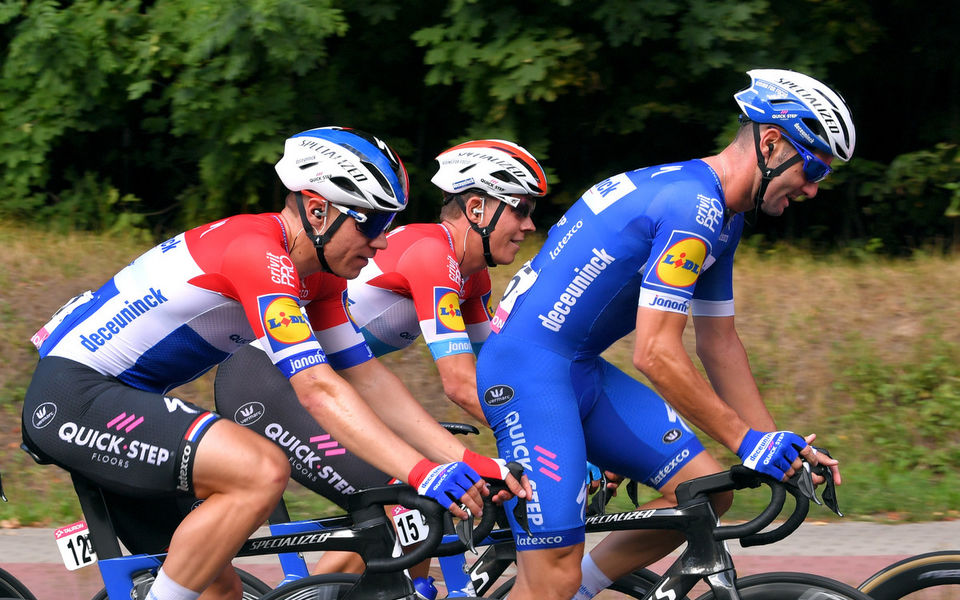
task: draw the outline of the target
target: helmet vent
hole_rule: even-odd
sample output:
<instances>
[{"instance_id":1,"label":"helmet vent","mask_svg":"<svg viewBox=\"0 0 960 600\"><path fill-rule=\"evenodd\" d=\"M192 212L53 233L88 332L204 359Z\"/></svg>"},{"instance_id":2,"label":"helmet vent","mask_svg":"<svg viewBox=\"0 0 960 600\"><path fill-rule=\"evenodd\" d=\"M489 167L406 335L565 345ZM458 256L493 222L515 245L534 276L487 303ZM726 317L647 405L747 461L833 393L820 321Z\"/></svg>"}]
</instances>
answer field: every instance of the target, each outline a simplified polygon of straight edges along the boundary
<instances>
[{"instance_id":1,"label":"helmet vent","mask_svg":"<svg viewBox=\"0 0 960 600\"><path fill-rule=\"evenodd\" d=\"M310 162L297 166L301 170L305 170L313 167L317 165L319 163L315 161L314 162Z\"/></svg>"},{"instance_id":2,"label":"helmet vent","mask_svg":"<svg viewBox=\"0 0 960 600\"><path fill-rule=\"evenodd\" d=\"M381 187L388 196L395 197L394 193L385 177L375 165L367 161L360 160L361 164L367 168L370 173L374 176Z\"/></svg>"},{"instance_id":3,"label":"helmet vent","mask_svg":"<svg viewBox=\"0 0 960 600\"><path fill-rule=\"evenodd\" d=\"M506 182L516 185L521 186L521 182L512 174L504 170L491 172L491 176Z\"/></svg>"},{"instance_id":4,"label":"helmet vent","mask_svg":"<svg viewBox=\"0 0 960 600\"><path fill-rule=\"evenodd\" d=\"M331 182L342 190L360 199L364 199L364 197L358 186L353 181L346 177L338 176L329 178Z\"/></svg>"}]
</instances>

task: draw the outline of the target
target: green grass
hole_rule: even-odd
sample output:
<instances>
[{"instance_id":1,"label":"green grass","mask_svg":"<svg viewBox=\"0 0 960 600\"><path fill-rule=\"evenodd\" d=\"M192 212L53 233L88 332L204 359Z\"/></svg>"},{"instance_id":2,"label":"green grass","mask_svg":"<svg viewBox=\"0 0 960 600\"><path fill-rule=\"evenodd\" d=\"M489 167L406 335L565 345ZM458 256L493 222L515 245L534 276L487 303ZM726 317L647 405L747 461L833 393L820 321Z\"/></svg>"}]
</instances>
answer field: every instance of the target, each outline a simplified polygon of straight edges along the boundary
<instances>
[{"instance_id":1,"label":"green grass","mask_svg":"<svg viewBox=\"0 0 960 600\"><path fill-rule=\"evenodd\" d=\"M960 259L919 252L910 260L887 260L864 255L818 255L786 245L760 249L748 243L740 250L734 281L738 329L749 353L754 373L779 426L803 433L817 432L819 442L841 460L844 483L838 491L841 507L849 519L924 520L960 517L960 488L956 474L960 467L960 296L955 292L960 276ZM96 287L147 247L138 241L82 234L51 237L44 231L0 225L0 312L5 324L0 330L0 470L10 503L0 505L0 526L55 525L76 521L80 514L67 477L56 467L34 465L19 449L19 411L37 354L27 340L66 299L85 289ZM426 404L438 420L470 420L443 398L436 370L425 347L421 344L383 360ZM332 504L292 483L288 498L295 517L336 513ZM212 378L210 374L176 392L183 398L211 408ZM631 365L632 337L612 346L604 356L638 379L643 379ZM739 494L729 517L745 519L767 498L764 491ZM494 453L493 435L487 432L466 442L479 452ZM505 266L492 271L495 295L501 291L516 269ZM723 464L732 464L736 457L710 440L704 442ZM534 253L540 240L529 240L515 266ZM630 508L624 492L611 505L618 509ZM809 518L830 518L827 510L813 507ZM692 325L684 334L685 346L693 354Z\"/></svg>"}]
</instances>

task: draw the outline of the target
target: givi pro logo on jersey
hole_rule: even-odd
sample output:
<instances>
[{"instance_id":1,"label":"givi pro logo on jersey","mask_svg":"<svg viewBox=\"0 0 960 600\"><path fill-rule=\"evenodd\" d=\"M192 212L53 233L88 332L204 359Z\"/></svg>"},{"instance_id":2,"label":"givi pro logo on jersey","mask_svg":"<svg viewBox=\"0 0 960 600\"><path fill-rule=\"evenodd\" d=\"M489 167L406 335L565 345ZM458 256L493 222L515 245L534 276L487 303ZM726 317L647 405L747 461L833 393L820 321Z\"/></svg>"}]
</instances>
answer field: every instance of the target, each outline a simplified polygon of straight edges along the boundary
<instances>
[{"instance_id":1,"label":"givi pro logo on jersey","mask_svg":"<svg viewBox=\"0 0 960 600\"><path fill-rule=\"evenodd\" d=\"M662 282L675 287L688 287L694 284L699 276L707 254L706 244L698 237L687 237L672 244L662 255L657 264L656 271L657 276Z\"/></svg>"},{"instance_id":2,"label":"givi pro logo on jersey","mask_svg":"<svg viewBox=\"0 0 960 600\"><path fill-rule=\"evenodd\" d=\"M311 332L309 324L296 301L292 297L285 295L268 295L257 298L265 333L273 350L278 351L288 346L305 341L310 338Z\"/></svg>"},{"instance_id":3,"label":"givi pro logo on jersey","mask_svg":"<svg viewBox=\"0 0 960 600\"><path fill-rule=\"evenodd\" d=\"M436 334L460 332L466 331L460 307L460 301L458 293L451 288L439 287L434 288L436 323Z\"/></svg>"}]
</instances>

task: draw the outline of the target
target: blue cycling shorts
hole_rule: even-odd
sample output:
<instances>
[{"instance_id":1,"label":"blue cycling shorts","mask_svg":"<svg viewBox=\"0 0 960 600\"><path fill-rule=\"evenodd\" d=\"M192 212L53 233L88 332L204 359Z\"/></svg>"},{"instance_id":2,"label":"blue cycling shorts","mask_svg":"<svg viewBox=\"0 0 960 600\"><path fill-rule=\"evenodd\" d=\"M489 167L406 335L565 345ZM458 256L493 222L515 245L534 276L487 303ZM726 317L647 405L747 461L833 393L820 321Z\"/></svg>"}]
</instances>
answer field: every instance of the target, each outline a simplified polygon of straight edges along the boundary
<instances>
[{"instance_id":1,"label":"blue cycling shorts","mask_svg":"<svg viewBox=\"0 0 960 600\"><path fill-rule=\"evenodd\" d=\"M482 409L496 436L500 458L523 464L535 493L526 506L532 538L521 531L510 516L518 551L562 547L583 543L587 500L586 461L659 490L676 472L705 449L699 440L673 409L649 387L632 378L600 357L573 361L554 352L507 336L495 335L487 340L478 358L477 377Z\"/></svg>"}]
</instances>

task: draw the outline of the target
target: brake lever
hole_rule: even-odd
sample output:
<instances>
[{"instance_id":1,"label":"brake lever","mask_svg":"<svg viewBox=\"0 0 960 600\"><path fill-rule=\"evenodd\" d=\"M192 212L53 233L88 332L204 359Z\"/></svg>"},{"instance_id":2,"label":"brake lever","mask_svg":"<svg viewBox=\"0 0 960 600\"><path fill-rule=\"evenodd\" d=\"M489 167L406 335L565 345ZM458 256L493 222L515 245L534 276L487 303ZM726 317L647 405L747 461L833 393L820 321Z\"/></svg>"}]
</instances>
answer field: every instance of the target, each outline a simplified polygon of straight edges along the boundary
<instances>
[{"instance_id":1,"label":"brake lever","mask_svg":"<svg viewBox=\"0 0 960 600\"><path fill-rule=\"evenodd\" d=\"M822 465L818 465L814 468L814 472L824 478L824 488L821 494L823 500L823 504L829 509L840 517L844 516L839 508L836 487L831 470L827 467Z\"/></svg>"},{"instance_id":2,"label":"brake lever","mask_svg":"<svg viewBox=\"0 0 960 600\"><path fill-rule=\"evenodd\" d=\"M606 513L606 507L610 499L610 494L607 485L608 482L605 475L601 474L599 481L600 481L600 487L597 492L595 492L587 510L587 516L602 515Z\"/></svg>"},{"instance_id":3,"label":"brake lever","mask_svg":"<svg viewBox=\"0 0 960 600\"><path fill-rule=\"evenodd\" d=\"M516 497L516 502L512 511L514 519L521 528L529 537L533 537L529 527L527 511L527 498ZM512 461L505 466L519 483L524 472L523 466L516 462Z\"/></svg>"},{"instance_id":4,"label":"brake lever","mask_svg":"<svg viewBox=\"0 0 960 600\"><path fill-rule=\"evenodd\" d=\"M823 503L817 498L813 482L809 463L803 462L803 468L798 471L789 478L788 482L796 487L804 497L818 504Z\"/></svg>"},{"instance_id":5,"label":"brake lever","mask_svg":"<svg viewBox=\"0 0 960 600\"><path fill-rule=\"evenodd\" d=\"M632 479L627 482L626 486L626 491L629 498L636 508L639 508L638 493L638 483Z\"/></svg>"},{"instance_id":6,"label":"brake lever","mask_svg":"<svg viewBox=\"0 0 960 600\"><path fill-rule=\"evenodd\" d=\"M473 532L474 532L473 526L474 522L472 512L464 506L460 507L467 513L467 517L458 521L455 525L454 528L461 543L475 555L479 554L475 548Z\"/></svg>"}]
</instances>

